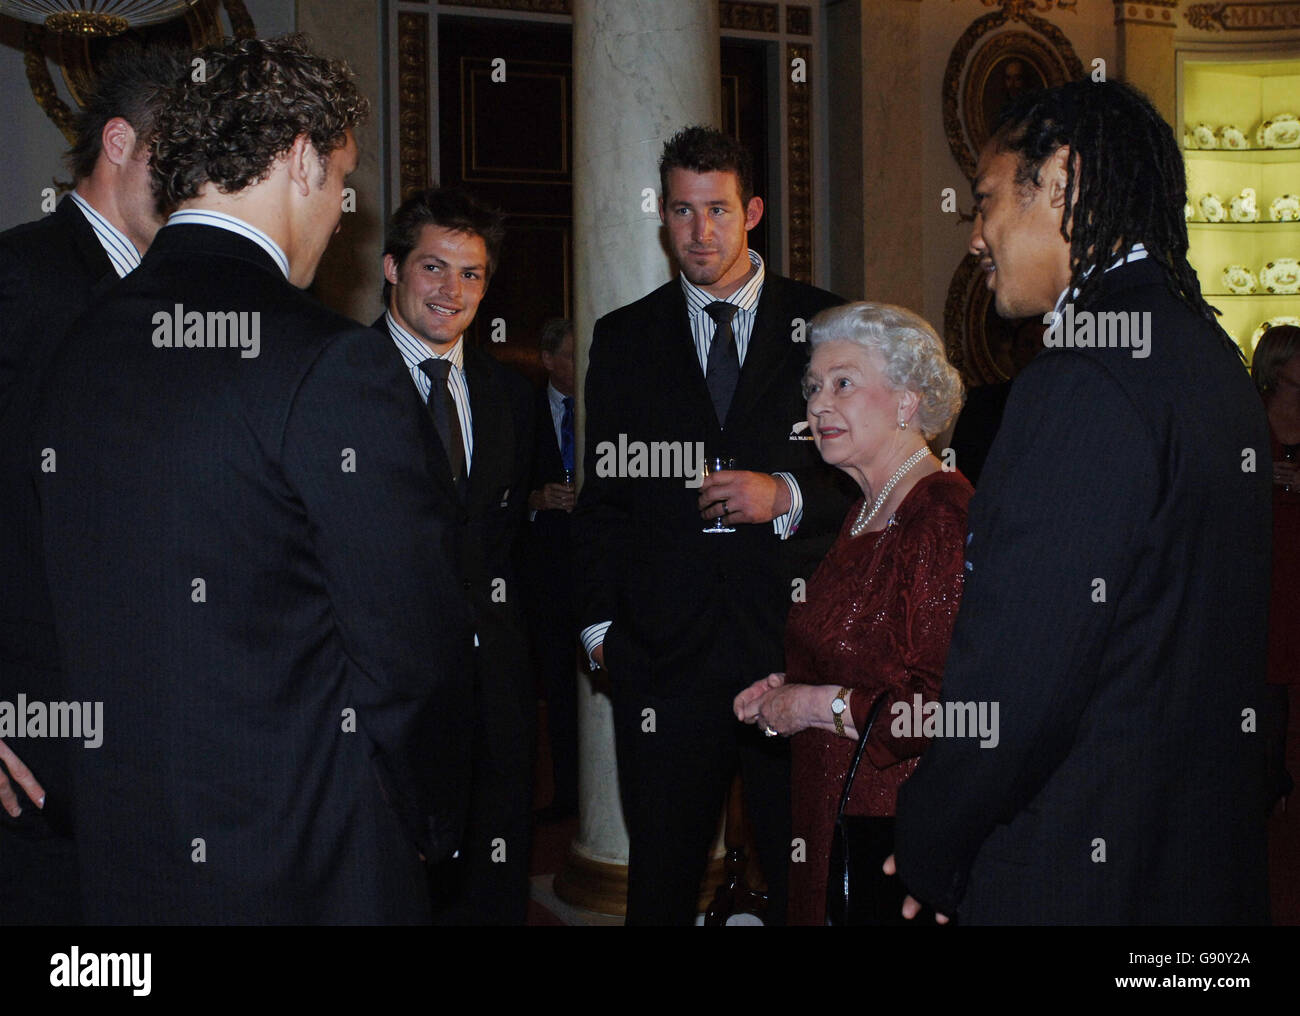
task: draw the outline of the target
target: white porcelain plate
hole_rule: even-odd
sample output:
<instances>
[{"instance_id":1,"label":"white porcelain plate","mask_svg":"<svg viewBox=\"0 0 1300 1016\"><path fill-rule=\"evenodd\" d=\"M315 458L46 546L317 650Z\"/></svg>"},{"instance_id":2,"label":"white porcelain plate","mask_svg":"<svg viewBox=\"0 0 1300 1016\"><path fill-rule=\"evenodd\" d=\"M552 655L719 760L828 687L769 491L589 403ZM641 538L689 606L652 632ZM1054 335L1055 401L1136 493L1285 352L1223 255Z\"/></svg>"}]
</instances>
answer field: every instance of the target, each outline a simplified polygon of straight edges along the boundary
<instances>
[{"instance_id":1,"label":"white porcelain plate","mask_svg":"<svg viewBox=\"0 0 1300 1016\"><path fill-rule=\"evenodd\" d=\"M1300 327L1300 317L1288 316L1279 316L1263 322L1258 326L1252 336L1250 350L1255 350L1266 331L1273 327L1285 325Z\"/></svg>"},{"instance_id":2,"label":"white porcelain plate","mask_svg":"<svg viewBox=\"0 0 1300 1016\"><path fill-rule=\"evenodd\" d=\"M1257 288L1257 281L1253 272L1244 265L1230 265L1225 267L1222 274L1224 286L1233 295L1249 295L1255 293Z\"/></svg>"},{"instance_id":3,"label":"white porcelain plate","mask_svg":"<svg viewBox=\"0 0 1300 1016\"><path fill-rule=\"evenodd\" d=\"M1262 141L1262 147L1281 149L1300 148L1300 119L1294 114L1282 114L1264 122L1257 133L1257 140Z\"/></svg>"},{"instance_id":4,"label":"white porcelain plate","mask_svg":"<svg viewBox=\"0 0 1300 1016\"><path fill-rule=\"evenodd\" d=\"M1270 205L1270 219L1275 222L1289 222L1300 221L1300 196L1292 194L1283 194L1272 201Z\"/></svg>"},{"instance_id":5,"label":"white porcelain plate","mask_svg":"<svg viewBox=\"0 0 1300 1016\"><path fill-rule=\"evenodd\" d=\"M1259 272L1259 283L1264 292L1274 294L1293 294L1300 293L1300 262L1293 258L1279 258L1267 263Z\"/></svg>"}]
</instances>

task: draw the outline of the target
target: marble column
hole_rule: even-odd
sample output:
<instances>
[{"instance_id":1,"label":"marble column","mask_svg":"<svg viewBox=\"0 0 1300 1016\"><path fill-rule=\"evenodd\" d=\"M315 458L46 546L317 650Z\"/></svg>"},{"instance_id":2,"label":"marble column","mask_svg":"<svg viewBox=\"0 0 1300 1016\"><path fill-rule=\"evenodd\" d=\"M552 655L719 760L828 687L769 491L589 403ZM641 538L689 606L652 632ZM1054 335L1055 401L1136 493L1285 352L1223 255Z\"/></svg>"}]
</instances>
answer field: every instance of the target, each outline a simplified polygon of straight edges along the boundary
<instances>
[{"instance_id":1,"label":"marble column","mask_svg":"<svg viewBox=\"0 0 1300 1016\"><path fill-rule=\"evenodd\" d=\"M641 297L671 277L657 212L658 181L657 162L663 142L680 127L693 123L720 123L720 55L717 0L573 0L575 328L580 391L584 385L592 327L601 315ZM580 773L580 823L564 869L557 877L554 891L567 903L605 913L623 913L626 885L627 838L619 800L611 707L600 676L579 675ZM582 403L579 399L578 456L582 462Z\"/></svg>"}]
</instances>

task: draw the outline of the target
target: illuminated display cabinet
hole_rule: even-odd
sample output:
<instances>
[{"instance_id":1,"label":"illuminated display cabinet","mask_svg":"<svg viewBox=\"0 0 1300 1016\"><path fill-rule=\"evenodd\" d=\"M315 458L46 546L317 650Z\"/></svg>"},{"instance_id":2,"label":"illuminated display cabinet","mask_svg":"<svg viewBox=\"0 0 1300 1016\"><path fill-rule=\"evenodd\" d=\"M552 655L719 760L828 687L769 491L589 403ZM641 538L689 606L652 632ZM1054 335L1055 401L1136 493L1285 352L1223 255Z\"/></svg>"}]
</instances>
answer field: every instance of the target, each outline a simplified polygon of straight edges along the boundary
<instances>
[{"instance_id":1,"label":"illuminated display cabinet","mask_svg":"<svg viewBox=\"0 0 1300 1016\"><path fill-rule=\"evenodd\" d=\"M1300 262L1300 55L1289 53L1216 54L1181 51L1178 56L1179 121L1174 128L1182 130L1188 181L1190 257L1208 301L1222 312L1221 323L1250 359L1261 324L1287 317L1300 324L1300 280L1293 265ZM1271 221L1271 208L1277 203L1277 213L1292 221ZM1250 218L1252 190L1256 221L1232 221ZM1225 280L1228 266L1240 267ZM1222 214L1222 222L1207 221Z\"/></svg>"}]
</instances>

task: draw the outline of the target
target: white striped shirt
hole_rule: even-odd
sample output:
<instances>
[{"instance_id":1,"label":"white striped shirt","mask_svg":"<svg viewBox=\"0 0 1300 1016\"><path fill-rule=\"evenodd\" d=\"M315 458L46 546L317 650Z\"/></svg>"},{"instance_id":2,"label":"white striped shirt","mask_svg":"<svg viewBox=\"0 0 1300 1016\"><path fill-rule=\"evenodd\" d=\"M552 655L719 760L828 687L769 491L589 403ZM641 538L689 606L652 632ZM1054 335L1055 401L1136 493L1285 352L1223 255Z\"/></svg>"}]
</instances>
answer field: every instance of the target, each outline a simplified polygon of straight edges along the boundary
<instances>
[{"instance_id":1,"label":"white striped shirt","mask_svg":"<svg viewBox=\"0 0 1300 1016\"><path fill-rule=\"evenodd\" d=\"M272 258L287 280L290 273L289 261L283 249L266 233L241 219L223 212L206 209L187 209L175 212L168 219L167 226L187 224L206 225L224 229L237 234L257 244Z\"/></svg>"},{"instance_id":2,"label":"white striped shirt","mask_svg":"<svg viewBox=\"0 0 1300 1016\"><path fill-rule=\"evenodd\" d=\"M470 475L473 450L473 438L472 419L468 388L463 366L463 335L459 337L445 354L432 354L426 345L399 324L389 310L385 316L389 332L403 359L423 401L427 404L432 386L431 380L420 368L421 363L433 357L449 360L453 366L448 375L448 382L457 411L465 452L466 476Z\"/></svg>"},{"instance_id":3,"label":"white striped shirt","mask_svg":"<svg viewBox=\"0 0 1300 1016\"><path fill-rule=\"evenodd\" d=\"M141 254L129 239L74 190L68 195L86 217L118 277L124 277L141 263Z\"/></svg>"},{"instance_id":4,"label":"white striped shirt","mask_svg":"<svg viewBox=\"0 0 1300 1016\"><path fill-rule=\"evenodd\" d=\"M765 278L765 265L760 255L751 249L748 253L749 259L755 270L754 275L734 293L719 302L734 304L738 309L732 319L732 327L739 363L742 367L752 333L758 304ZM690 282L683 272L679 277L685 298L695 344L702 371L707 372L708 355L717 326L715 321L704 310L718 299Z\"/></svg>"}]
</instances>

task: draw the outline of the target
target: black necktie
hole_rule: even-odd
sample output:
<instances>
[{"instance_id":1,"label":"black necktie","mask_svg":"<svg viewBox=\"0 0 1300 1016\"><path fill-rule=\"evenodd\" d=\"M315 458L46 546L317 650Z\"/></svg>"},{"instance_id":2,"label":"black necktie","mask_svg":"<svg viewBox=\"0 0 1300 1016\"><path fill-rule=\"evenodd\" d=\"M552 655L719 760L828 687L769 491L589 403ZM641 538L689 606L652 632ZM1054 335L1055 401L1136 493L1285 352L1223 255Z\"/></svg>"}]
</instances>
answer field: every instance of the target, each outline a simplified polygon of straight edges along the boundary
<instances>
[{"instance_id":1,"label":"black necktie","mask_svg":"<svg viewBox=\"0 0 1300 1016\"><path fill-rule=\"evenodd\" d=\"M706 383L712 399L719 424L724 424L738 380L740 368L731 320L739 308L735 305L717 300L703 309L717 324L707 358Z\"/></svg>"},{"instance_id":2,"label":"black necktie","mask_svg":"<svg viewBox=\"0 0 1300 1016\"><path fill-rule=\"evenodd\" d=\"M447 454L453 481L459 481L465 469L465 457L463 439L458 412L448 382L450 371L453 365L449 359L431 358L420 363L420 370L432 381L427 408Z\"/></svg>"}]
</instances>

